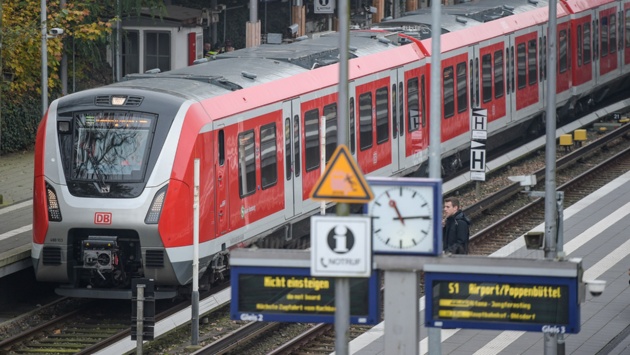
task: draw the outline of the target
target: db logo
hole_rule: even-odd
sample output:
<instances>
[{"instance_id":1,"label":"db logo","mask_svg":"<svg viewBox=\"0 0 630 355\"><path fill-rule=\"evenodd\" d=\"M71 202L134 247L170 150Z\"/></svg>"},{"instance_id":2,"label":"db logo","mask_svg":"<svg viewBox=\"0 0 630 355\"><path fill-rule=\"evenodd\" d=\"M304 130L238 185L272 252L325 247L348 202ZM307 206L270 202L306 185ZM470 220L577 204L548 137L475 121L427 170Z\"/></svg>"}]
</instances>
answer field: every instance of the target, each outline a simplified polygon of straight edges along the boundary
<instances>
[{"instance_id":1,"label":"db logo","mask_svg":"<svg viewBox=\"0 0 630 355\"><path fill-rule=\"evenodd\" d=\"M94 224L99 224L110 225L112 222L112 214L108 212L96 212L94 216Z\"/></svg>"}]
</instances>

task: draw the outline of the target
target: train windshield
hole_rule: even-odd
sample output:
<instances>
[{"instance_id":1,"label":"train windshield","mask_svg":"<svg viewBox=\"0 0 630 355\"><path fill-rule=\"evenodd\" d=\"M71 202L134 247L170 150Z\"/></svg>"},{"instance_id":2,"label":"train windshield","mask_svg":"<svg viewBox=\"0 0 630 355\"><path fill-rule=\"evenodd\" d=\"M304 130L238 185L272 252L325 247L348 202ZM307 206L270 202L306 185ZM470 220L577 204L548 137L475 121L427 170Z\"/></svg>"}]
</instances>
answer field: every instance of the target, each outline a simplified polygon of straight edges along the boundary
<instances>
[{"instance_id":1,"label":"train windshield","mask_svg":"<svg viewBox=\"0 0 630 355\"><path fill-rule=\"evenodd\" d=\"M143 179L145 163L148 158L154 122L156 121L156 115L136 112L85 112L75 114L74 121L74 150L72 168L72 180L105 181L138 181Z\"/></svg>"}]
</instances>

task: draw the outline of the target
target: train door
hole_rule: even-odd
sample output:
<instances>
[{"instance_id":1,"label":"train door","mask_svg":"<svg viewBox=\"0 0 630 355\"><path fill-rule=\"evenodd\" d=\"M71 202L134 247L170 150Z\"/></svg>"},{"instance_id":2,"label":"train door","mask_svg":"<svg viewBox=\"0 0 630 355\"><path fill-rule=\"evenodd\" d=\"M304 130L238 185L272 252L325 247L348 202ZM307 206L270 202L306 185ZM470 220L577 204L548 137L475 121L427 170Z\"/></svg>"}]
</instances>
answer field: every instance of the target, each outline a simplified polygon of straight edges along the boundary
<instances>
[{"instance_id":1,"label":"train door","mask_svg":"<svg viewBox=\"0 0 630 355\"><path fill-rule=\"evenodd\" d=\"M300 144L300 107L298 98L283 103L284 146L285 155L284 176L286 182L285 186L285 218L289 219L294 216L300 214L302 210L302 184L301 167Z\"/></svg>"},{"instance_id":2,"label":"train door","mask_svg":"<svg viewBox=\"0 0 630 355\"><path fill-rule=\"evenodd\" d=\"M516 100L514 87L515 79L514 45L513 37L512 35L506 37L505 44L504 56L506 73L505 72L506 90L506 110L508 117L508 121L514 121L516 117Z\"/></svg>"},{"instance_id":3,"label":"train door","mask_svg":"<svg viewBox=\"0 0 630 355\"><path fill-rule=\"evenodd\" d=\"M228 232L229 224L229 202L228 204L229 188L228 163L225 158L226 154L225 139L225 125L221 124L215 127L216 157L215 163L216 199L215 203L216 209L216 216L217 236Z\"/></svg>"},{"instance_id":4,"label":"train door","mask_svg":"<svg viewBox=\"0 0 630 355\"><path fill-rule=\"evenodd\" d=\"M392 151L392 171L396 173L404 168L405 152L404 127L404 94L402 81L404 77L404 68L398 68L390 72L390 93L391 97L390 101L391 105L390 117L391 115Z\"/></svg>"}]
</instances>

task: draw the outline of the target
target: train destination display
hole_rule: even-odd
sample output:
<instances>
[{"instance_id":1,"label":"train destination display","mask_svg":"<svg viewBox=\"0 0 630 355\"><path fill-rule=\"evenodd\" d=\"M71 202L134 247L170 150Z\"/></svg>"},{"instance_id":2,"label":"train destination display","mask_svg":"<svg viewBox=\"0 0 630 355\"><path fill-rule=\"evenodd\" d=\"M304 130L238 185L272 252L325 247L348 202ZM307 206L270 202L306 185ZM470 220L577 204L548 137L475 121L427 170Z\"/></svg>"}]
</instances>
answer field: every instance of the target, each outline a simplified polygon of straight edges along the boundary
<instances>
[{"instance_id":1,"label":"train destination display","mask_svg":"<svg viewBox=\"0 0 630 355\"><path fill-rule=\"evenodd\" d=\"M330 323L334 323L335 305L335 279L331 277L312 277L309 268L243 267L233 267L231 279L232 289L231 318L241 320ZM377 324L380 320L380 315L378 309L378 273L374 272L370 278L350 278L350 312L352 324Z\"/></svg>"},{"instance_id":2,"label":"train destination display","mask_svg":"<svg viewBox=\"0 0 630 355\"><path fill-rule=\"evenodd\" d=\"M426 319L427 326L446 328L468 328L529 331L564 333L579 333L580 318L576 278L535 276L459 274L451 273L425 273Z\"/></svg>"}]
</instances>

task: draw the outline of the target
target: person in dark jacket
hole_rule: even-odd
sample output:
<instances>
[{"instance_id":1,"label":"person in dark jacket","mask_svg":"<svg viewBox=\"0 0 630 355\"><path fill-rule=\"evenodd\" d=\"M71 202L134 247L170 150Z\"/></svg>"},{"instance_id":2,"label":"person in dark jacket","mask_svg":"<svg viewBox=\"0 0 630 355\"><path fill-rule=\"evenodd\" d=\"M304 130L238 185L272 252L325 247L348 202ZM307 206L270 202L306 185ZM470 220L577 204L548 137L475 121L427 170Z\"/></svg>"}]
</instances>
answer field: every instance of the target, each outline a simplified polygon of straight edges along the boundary
<instances>
[{"instance_id":1,"label":"person in dark jacket","mask_svg":"<svg viewBox=\"0 0 630 355\"><path fill-rule=\"evenodd\" d=\"M443 247L445 253L458 254L468 254L469 231L469 227L471 223L470 219L460 210L460 204L458 198L450 197L444 200L443 227Z\"/></svg>"}]
</instances>

